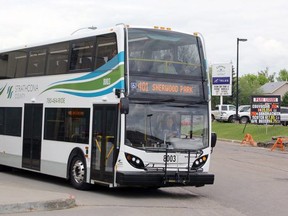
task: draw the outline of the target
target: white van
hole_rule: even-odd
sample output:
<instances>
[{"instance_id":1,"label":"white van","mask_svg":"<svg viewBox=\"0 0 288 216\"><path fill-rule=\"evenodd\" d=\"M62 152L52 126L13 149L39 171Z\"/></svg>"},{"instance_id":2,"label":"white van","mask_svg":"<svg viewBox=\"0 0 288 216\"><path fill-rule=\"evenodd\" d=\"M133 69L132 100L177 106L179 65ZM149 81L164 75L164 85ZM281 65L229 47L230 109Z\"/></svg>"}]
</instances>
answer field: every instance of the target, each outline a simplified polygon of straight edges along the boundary
<instances>
[{"instance_id":1,"label":"white van","mask_svg":"<svg viewBox=\"0 0 288 216\"><path fill-rule=\"evenodd\" d=\"M287 126L288 124L288 107L281 107L280 119L281 123L283 126Z\"/></svg>"}]
</instances>

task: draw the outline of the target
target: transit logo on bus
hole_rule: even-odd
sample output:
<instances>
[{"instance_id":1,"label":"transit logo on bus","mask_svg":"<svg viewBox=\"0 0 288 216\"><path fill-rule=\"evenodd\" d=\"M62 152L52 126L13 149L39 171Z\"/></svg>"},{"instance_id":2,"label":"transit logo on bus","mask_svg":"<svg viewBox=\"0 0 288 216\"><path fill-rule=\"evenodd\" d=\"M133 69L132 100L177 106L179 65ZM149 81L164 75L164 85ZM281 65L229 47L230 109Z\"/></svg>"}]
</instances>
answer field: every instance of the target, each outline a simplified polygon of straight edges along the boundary
<instances>
[{"instance_id":1,"label":"transit logo on bus","mask_svg":"<svg viewBox=\"0 0 288 216\"><path fill-rule=\"evenodd\" d=\"M4 87L0 88L0 96L1 96L5 89L7 85L7 83Z\"/></svg>"},{"instance_id":2,"label":"transit logo on bus","mask_svg":"<svg viewBox=\"0 0 288 216\"><path fill-rule=\"evenodd\" d=\"M13 86L9 86L7 90L7 98L11 99L13 94Z\"/></svg>"},{"instance_id":3,"label":"transit logo on bus","mask_svg":"<svg viewBox=\"0 0 288 216\"><path fill-rule=\"evenodd\" d=\"M10 99L12 98L13 92L13 86L8 86L6 93L7 93L7 98ZM0 97L2 94L5 95L3 94L5 89L6 89L7 85L7 83L4 87L0 87Z\"/></svg>"}]
</instances>

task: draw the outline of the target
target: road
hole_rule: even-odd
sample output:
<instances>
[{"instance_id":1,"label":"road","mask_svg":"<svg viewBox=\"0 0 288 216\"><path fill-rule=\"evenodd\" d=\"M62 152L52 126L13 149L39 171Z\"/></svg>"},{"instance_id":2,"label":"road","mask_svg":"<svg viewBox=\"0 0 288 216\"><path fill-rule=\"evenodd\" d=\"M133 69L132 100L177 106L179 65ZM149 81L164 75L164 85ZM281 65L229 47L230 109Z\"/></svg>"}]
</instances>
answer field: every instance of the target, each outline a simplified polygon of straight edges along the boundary
<instances>
[{"instance_id":1,"label":"road","mask_svg":"<svg viewBox=\"0 0 288 216\"><path fill-rule=\"evenodd\" d=\"M216 201L221 205L226 207L235 209L245 215L257 216L270 215L287 215L288 209L287 205L288 199L288 154L287 150L284 152L277 150L271 152L270 149L242 146L238 144L219 143L214 153L214 156L211 169L216 175L214 187L204 188L200 191L199 189L193 191L203 194Z\"/></svg>"},{"instance_id":2,"label":"road","mask_svg":"<svg viewBox=\"0 0 288 216\"><path fill-rule=\"evenodd\" d=\"M35 212L18 214L22 216L32 216L37 215L50 216L99 215L103 216L134 215L140 216L155 215L163 216L172 215L188 215L237 216L262 216L269 215L286 216L288 211L286 204L288 200L288 151L282 152L278 150L272 152L268 149L253 147L244 147L237 144L218 141L212 156L211 168L211 172L215 174L215 184L199 188L191 187L184 187L166 188L155 190L133 189L111 189L103 187L96 187L89 191L79 191L72 188L65 180L23 171L17 171L4 173L0 173L1 177L1 181L5 181L11 185L17 185L21 184L25 187L65 193L72 194L76 197L77 207L71 209L46 212Z\"/></svg>"}]
</instances>

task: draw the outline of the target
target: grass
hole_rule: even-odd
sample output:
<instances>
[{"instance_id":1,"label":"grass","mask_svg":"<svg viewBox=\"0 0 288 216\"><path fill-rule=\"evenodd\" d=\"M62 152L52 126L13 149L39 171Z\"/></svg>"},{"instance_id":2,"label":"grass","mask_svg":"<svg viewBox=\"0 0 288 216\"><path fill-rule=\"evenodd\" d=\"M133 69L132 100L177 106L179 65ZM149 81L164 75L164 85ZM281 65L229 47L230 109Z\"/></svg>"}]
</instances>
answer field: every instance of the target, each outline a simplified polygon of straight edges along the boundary
<instances>
[{"instance_id":1,"label":"grass","mask_svg":"<svg viewBox=\"0 0 288 216\"><path fill-rule=\"evenodd\" d=\"M264 142L271 141L273 136L284 136L288 137L288 127L287 127L280 125L261 125L247 124L245 129L245 124L229 123L217 122L213 122L212 125L212 131L217 133L217 138L236 140L240 140L241 141L247 133L251 134L255 142Z\"/></svg>"}]
</instances>

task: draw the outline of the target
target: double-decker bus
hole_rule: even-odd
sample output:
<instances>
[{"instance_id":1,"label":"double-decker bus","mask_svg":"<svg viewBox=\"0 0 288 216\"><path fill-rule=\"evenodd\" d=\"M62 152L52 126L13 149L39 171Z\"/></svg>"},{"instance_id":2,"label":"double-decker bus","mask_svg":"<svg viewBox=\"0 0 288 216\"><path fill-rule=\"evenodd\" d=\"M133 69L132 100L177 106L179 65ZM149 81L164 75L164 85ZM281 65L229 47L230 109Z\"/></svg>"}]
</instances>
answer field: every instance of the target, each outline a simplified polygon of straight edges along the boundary
<instances>
[{"instance_id":1,"label":"double-decker bus","mask_svg":"<svg viewBox=\"0 0 288 216\"><path fill-rule=\"evenodd\" d=\"M73 35L68 38L8 50L0 51L0 167L14 167L69 179L72 185L78 189L85 189L92 184L102 184L110 187L131 186L139 187L192 186L202 186L214 183L214 175L209 173L209 167L212 150L216 143L216 134L211 133L209 84L203 45L201 38L196 34L189 34L173 31L167 28L158 27L150 28L134 27L120 24L111 28L93 31L83 34Z\"/></svg>"}]
</instances>

